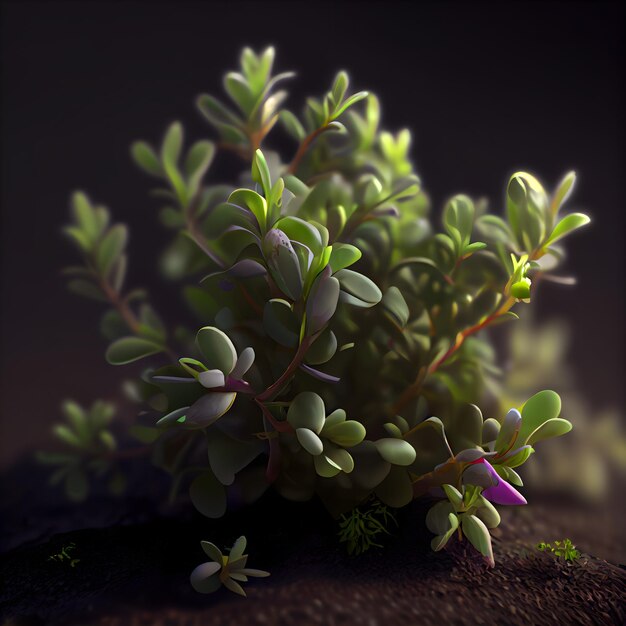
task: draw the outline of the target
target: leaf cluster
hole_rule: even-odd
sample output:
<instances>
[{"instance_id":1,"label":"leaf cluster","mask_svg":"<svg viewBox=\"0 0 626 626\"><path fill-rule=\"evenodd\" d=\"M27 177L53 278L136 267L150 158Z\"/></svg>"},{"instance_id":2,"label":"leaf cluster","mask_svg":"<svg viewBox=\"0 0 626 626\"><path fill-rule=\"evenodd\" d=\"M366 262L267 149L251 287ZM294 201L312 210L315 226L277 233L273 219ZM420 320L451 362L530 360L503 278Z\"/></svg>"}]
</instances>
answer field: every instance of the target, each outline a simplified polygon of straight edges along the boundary
<instances>
[{"instance_id":1,"label":"leaf cluster","mask_svg":"<svg viewBox=\"0 0 626 626\"><path fill-rule=\"evenodd\" d=\"M60 409L66 421L54 425L53 434L63 447L61 451L38 451L36 457L39 462L54 468L49 479L50 484L55 485L62 483L67 497L73 501L79 502L85 500L90 490L90 478L107 478L107 487L112 494L118 495L125 490L126 478L117 465L115 455L117 442L109 427L113 418L115 410L113 405L99 400L94 402L90 409L85 409L72 400L65 400Z\"/></svg>"},{"instance_id":2,"label":"leaf cluster","mask_svg":"<svg viewBox=\"0 0 626 626\"><path fill-rule=\"evenodd\" d=\"M235 542L230 550L228 555L224 555L218 547L207 541L202 541L201 546L205 553L211 560L196 567L190 577L191 584L197 592L206 594L214 592L223 585L230 591L245 597L246 593L241 584L248 581L250 577L267 577L271 574L266 571L246 567L248 555L244 553L247 543L245 536L241 536Z\"/></svg>"}]
</instances>

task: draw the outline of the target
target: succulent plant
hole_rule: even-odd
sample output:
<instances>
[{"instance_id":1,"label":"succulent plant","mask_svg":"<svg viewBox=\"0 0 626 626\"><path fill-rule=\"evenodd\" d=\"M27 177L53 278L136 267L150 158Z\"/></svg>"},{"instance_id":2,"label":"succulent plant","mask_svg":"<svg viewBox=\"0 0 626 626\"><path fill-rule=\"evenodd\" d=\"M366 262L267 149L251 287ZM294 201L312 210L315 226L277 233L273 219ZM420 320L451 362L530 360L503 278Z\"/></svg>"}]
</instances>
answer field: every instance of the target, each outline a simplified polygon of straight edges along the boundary
<instances>
[{"instance_id":1,"label":"succulent plant","mask_svg":"<svg viewBox=\"0 0 626 626\"><path fill-rule=\"evenodd\" d=\"M245 536L241 536L235 542L230 550L228 555L224 555L218 547L207 541L202 541L201 545L206 555L210 557L211 561L203 563L195 568L190 577L191 584L197 592L207 594L216 591L223 585L229 590L245 597L246 594L240 583L247 582L249 577L267 577L271 574L266 571L246 567L248 556L245 552L247 541Z\"/></svg>"},{"instance_id":2,"label":"succulent plant","mask_svg":"<svg viewBox=\"0 0 626 626\"><path fill-rule=\"evenodd\" d=\"M241 72L228 73L224 80L229 106L210 95L199 96L198 108L219 135L218 143L200 139L183 154L184 134L180 122L171 123L158 150L141 140L130 148L136 164L160 186L154 193L164 201L160 220L174 235L160 262L166 278L183 282L183 298L202 327L167 329L142 290L125 290L126 228L80 192L73 196L73 222L66 230L82 254L83 265L72 269L71 289L110 304L101 328L111 342L105 357L117 366L149 357L151 364L126 390L155 416L143 434L154 441L154 461L173 475L175 487L189 483L191 500L209 518L258 499L270 485L291 500L308 500L316 494L337 518L374 497L393 509L450 485L474 503L515 499L513 485L521 482L514 469L529 457L536 441L566 433L572 425L559 417L560 403L554 392L542 392L501 420L483 418L477 406L485 396L486 383L497 371L494 352L483 330L516 317L511 308L534 298L533 276L549 274L562 258L561 238L590 221L583 213L560 214L576 178L570 172L550 195L533 175L519 171L508 180L505 218L486 213L486 204L458 194L445 203L440 234L428 218L429 202L410 160L410 132L405 129L394 135L380 128L380 101L367 91L350 94L347 73L339 72L326 95L308 99L301 117L282 107L287 93L278 88L291 74L272 75L274 52L271 47L258 55L246 48L241 57ZM206 182L216 152L229 150L245 161L237 183ZM481 517L464 509L460 529L485 554L486 546ZM296 143L289 159L267 147L267 136L279 127ZM446 535L450 529L438 523L436 533Z\"/></svg>"}]
</instances>

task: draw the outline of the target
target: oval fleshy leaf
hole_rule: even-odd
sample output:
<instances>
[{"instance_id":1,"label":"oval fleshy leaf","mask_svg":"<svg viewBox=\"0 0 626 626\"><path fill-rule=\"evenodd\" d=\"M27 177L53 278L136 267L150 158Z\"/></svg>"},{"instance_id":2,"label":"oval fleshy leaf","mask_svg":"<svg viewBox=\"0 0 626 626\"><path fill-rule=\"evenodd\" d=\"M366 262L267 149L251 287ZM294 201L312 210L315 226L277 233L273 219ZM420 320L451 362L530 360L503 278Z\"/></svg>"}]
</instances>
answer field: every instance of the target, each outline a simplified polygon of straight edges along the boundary
<instances>
[{"instance_id":1,"label":"oval fleshy leaf","mask_svg":"<svg viewBox=\"0 0 626 626\"><path fill-rule=\"evenodd\" d=\"M218 369L223 372L224 375L228 375L234 369L237 359L237 354L234 345L228 336L218 328L207 326L199 330L196 337L196 342L204 359L204 363L209 370Z\"/></svg>"},{"instance_id":2,"label":"oval fleshy leaf","mask_svg":"<svg viewBox=\"0 0 626 626\"><path fill-rule=\"evenodd\" d=\"M560 418L555 418L547 421L534 431L528 438L528 444L532 445L538 441L544 440L550 438L562 436L572 430L572 424L567 420Z\"/></svg>"},{"instance_id":3,"label":"oval fleshy leaf","mask_svg":"<svg viewBox=\"0 0 626 626\"><path fill-rule=\"evenodd\" d=\"M354 420L347 420L332 425L325 428L322 434L334 443L343 447L352 447L362 442L366 434L366 429L361 423Z\"/></svg>"},{"instance_id":4,"label":"oval fleshy leaf","mask_svg":"<svg viewBox=\"0 0 626 626\"><path fill-rule=\"evenodd\" d=\"M341 468L335 463L330 459L323 454L314 457L314 464L316 472L318 475L324 478L331 478L335 476L341 472Z\"/></svg>"},{"instance_id":5,"label":"oval fleshy leaf","mask_svg":"<svg viewBox=\"0 0 626 626\"><path fill-rule=\"evenodd\" d=\"M319 435L324 425L325 417L325 407L322 398L317 394L313 392L302 392L296 396L289 406L287 416L287 420L294 429L307 428Z\"/></svg>"},{"instance_id":6,"label":"oval fleshy leaf","mask_svg":"<svg viewBox=\"0 0 626 626\"><path fill-rule=\"evenodd\" d=\"M230 376L235 379L241 379L248 371L253 364L255 359L255 353L253 347L246 347L240 354L233 370L231 371Z\"/></svg>"},{"instance_id":7,"label":"oval fleshy leaf","mask_svg":"<svg viewBox=\"0 0 626 626\"><path fill-rule=\"evenodd\" d=\"M215 591L221 586L221 582L217 573L221 568L220 564L213 562L207 562L196 567L193 571L190 577L190 582L192 586L197 592L205 594L211 593Z\"/></svg>"},{"instance_id":8,"label":"oval fleshy leaf","mask_svg":"<svg viewBox=\"0 0 626 626\"><path fill-rule=\"evenodd\" d=\"M385 438L375 442L377 448L383 459L394 465L405 466L411 465L415 461L416 455L415 449L406 441L393 438Z\"/></svg>"},{"instance_id":9,"label":"oval fleshy leaf","mask_svg":"<svg viewBox=\"0 0 626 626\"><path fill-rule=\"evenodd\" d=\"M221 370L217 369L203 371L198 374L198 380L202 386L208 389L224 386L225 382L224 374Z\"/></svg>"},{"instance_id":10,"label":"oval fleshy leaf","mask_svg":"<svg viewBox=\"0 0 626 626\"><path fill-rule=\"evenodd\" d=\"M320 455L323 451L324 447L322 441L316 433L307 428L296 428L296 435L299 442L308 453L314 456Z\"/></svg>"},{"instance_id":11,"label":"oval fleshy leaf","mask_svg":"<svg viewBox=\"0 0 626 626\"><path fill-rule=\"evenodd\" d=\"M531 397L524 405L521 412L522 422L518 440L521 445L526 444L530 435L544 423L559 416L561 409L561 401L559 395L550 390L544 390Z\"/></svg>"},{"instance_id":12,"label":"oval fleshy leaf","mask_svg":"<svg viewBox=\"0 0 626 626\"><path fill-rule=\"evenodd\" d=\"M193 404L187 412L187 423L195 424L203 428L208 427L228 411L231 407L236 397L236 393L232 392L209 392Z\"/></svg>"},{"instance_id":13,"label":"oval fleshy leaf","mask_svg":"<svg viewBox=\"0 0 626 626\"><path fill-rule=\"evenodd\" d=\"M463 533L474 547L486 557L490 566L494 567L494 561L490 534L485 524L476 516L467 514L462 516L462 527Z\"/></svg>"},{"instance_id":14,"label":"oval fleshy leaf","mask_svg":"<svg viewBox=\"0 0 626 626\"><path fill-rule=\"evenodd\" d=\"M376 284L364 275L347 269L343 269L336 273L335 276L339 282L342 290L361 301L373 305L379 302L382 298L382 293Z\"/></svg>"},{"instance_id":15,"label":"oval fleshy leaf","mask_svg":"<svg viewBox=\"0 0 626 626\"><path fill-rule=\"evenodd\" d=\"M138 360L158 353L164 350L163 346L158 344L153 341L138 337L125 337L117 340L110 345L106 352L105 358L110 364L117 365L122 365L131 363Z\"/></svg>"},{"instance_id":16,"label":"oval fleshy leaf","mask_svg":"<svg viewBox=\"0 0 626 626\"><path fill-rule=\"evenodd\" d=\"M495 450L501 453L509 449L517 439L522 422L522 418L520 412L516 409L511 409L505 417L495 442Z\"/></svg>"}]
</instances>

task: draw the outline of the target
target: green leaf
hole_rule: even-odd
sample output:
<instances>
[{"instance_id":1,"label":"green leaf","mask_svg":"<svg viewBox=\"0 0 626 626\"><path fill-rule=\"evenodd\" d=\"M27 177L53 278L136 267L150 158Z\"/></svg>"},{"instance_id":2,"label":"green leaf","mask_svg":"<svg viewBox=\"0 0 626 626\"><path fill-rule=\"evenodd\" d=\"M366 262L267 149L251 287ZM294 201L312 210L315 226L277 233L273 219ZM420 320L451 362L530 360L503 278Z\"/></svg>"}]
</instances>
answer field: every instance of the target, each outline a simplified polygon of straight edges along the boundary
<instances>
[{"instance_id":1,"label":"green leaf","mask_svg":"<svg viewBox=\"0 0 626 626\"><path fill-rule=\"evenodd\" d=\"M306 451L310 454L316 456L321 454L324 446L321 440L317 434L308 428L296 428L296 436L299 442Z\"/></svg>"},{"instance_id":2,"label":"green leaf","mask_svg":"<svg viewBox=\"0 0 626 626\"><path fill-rule=\"evenodd\" d=\"M226 126L236 127L240 125L241 121L239 117L231 111L214 97L207 94L204 94L199 96L196 102L199 109L203 115L207 118L210 123L219 128ZM242 135L243 139L246 136Z\"/></svg>"},{"instance_id":3,"label":"green leaf","mask_svg":"<svg viewBox=\"0 0 626 626\"><path fill-rule=\"evenodd\" d=\"M496 508L486 499L481 495L477 497L480 505L476 513L476 516L483 521L487 528L495 528L500 524L501 518Z\"/></svg>"},{"instance_id":4,"label":"green leaf","mask_svg":"<svg viewBox=\"0 0 626 626\"><path fill-rule=\"evenodd\" d=\"M556 226L548 239L543 246L544 248L549 246L566 235L575 230L590 223L590 219L587 215L580 213L572 213L563 218Z\"/></svg>"},{"instance_id":5,"label":"green leaf","mask_svg":"<svg viewBox=\"0 0 626 626\"><path fill-rule=\"evenodd\" d=\"M62 424L58 424L53 427L53 432L57 438L61 440L65 443L77 448L83 448L84 443L78 435L71 430L68 426Z\"/></svg>"},{"instance_id":6,"label":"green leaf","mask_svg":"<svg viewBox=\"0 0 626 626\"><path fill-rule=\"evenodd\" d=\"M114 365L120 365L127 364L163 351L164 347L150 340L137 337L124 337L113 342L106 351L105 357L108 362Z\"/></svg>"},{"instance_id":7,"label":"green leaf","mask_svg":"<svg viewBox=\"0 0 626 626\"><path fill-rule=\"evenodd\" d=\"M247 82L243 76L235 72L229 72L224 78L224 89L246 117L250 115L255 105L255 96L251 91Z\"/></svg>"},{"instance_id":8,"label":"green leaf","mask_svg":"<svg viewBox=\"0 0 626 626\"><path fill-rule=\"evenodd\" d=\"M294 429L309 429L316 434L320 433L324 425L325 417L325 407L322 399L317 393L306 391L298 394L290 404L287 415L287 420Z\"/></svg>"},{"instance_id":9,"label":"green leaf","mask_svg":"<svg viewBox=\"0 0 626 626\"><path fill-rule=\"evenodd\" d=\"M203 140L194 143L188 152L185 162L185 171L188 181L189 193L192 197L197 191L201 181L210 166L215 154L215 145L209 141Z\"/></svg>"},{"instance_id":10,"label":"green leaf","mask_svg":"<svg viewBox=\"0 0 626 626\"><path fill-rule=\"evenodd\" d=\"M128 232L127 227L123 224L117 224L111 228L100 243L98 247L96 259L98 267L104 276L108 276L111 269L114 264L119 258L126 246L128 238Z\"/></svg>"},{"instance_id":11,"label":"green leaf","mask_svg":"<svg viewBox=\"0 0 626 626\"><path fill-rule=\"evenodd\" d=\"M334 82L331 93L332 97L334 101L335 105L337 105L342 102L349 83L349 79L347 73L344 71L340 71L337 75Z\"/></svg>"},{"instance_id":12,"label":"green leaf","mask_svg":"<svg viewBox=\"0 0 626 626\"><path fill-rule=\"evenodd\" d=\"M256 218L261 232L264 232L266 228L267 212L267 204L265 199L254 191L247 189L237 189L229 195L228 202L243 208L249 209Z\"/></svg>"},{"instance_id":13,"label":"green leaf","mask_svg":"<svg viewBox=\"0 0 626 626\"><path fill-rule=\"evenodd\" d=\"M341 468L342 471L346 473L351 473L354 468L354 461L351 455L345 449L327 445L325 447L324 454L329 461Z\"/></svg>"},{"instance_id":14,"label":"green leaf","mask_svg":"<svg viewBox=\"0 0 626 626\"><path fill-rule=\"evenodd\" d=\"M87 196L83 192L77 191L72 196L72 206L74 215L78 226L88 240L93 241L100 235L100 229L96 214Z\"/></svg>"},{"instance_id":15,"label":"green leaf","mask_svg":"<svg viewBox=\"0 0 626 626\"><path fill-rule=\"evenodd\" d=\"M487 248L487 244L480 242L476 242L466 245L462 251L465 256L484 249Z\"/></svg>"},{"instance_id":16,"label":"green leaf","mask_svg":"<svg viewBox=\"0 0 626 626\"><path fill-rule=\"evenodd\" d=\"M178 199L181 205L185 206L187 202L187 191L178 167L178 163L182 149L183 135L182 125L178 122L173 122L167 130L162 146L161 153L161 159L166 173L176 193Z\"/></svg>"},{"instance_id":17,"label":"green leaf","mask_svg":"<svg viewBox=\"0 0 626 626\"><path fill-rule=\"evenodd\" d=\"M270 172L265 158L261 150L257 148L252 166L252 176L253 180L261 185L266 199L270 198L272 186Z\"/></svg>"},{"instance_id":18,"label":"green leaf","mask_svg":"<svg viewBox=\"0 0 626 626\"><path fill-rule=\"evenodd\" d=\"M222 331L214 327L206 326L199 330L196 337L196 342L204 359L204 363L209 370L216 369L222 371L226 377L234 369L237 359L237 352L230 338Z\"/></svg>"},{"instance_id":19,"label":"green leaf","mask_svg":"<svg viewBox=\"0 0 626 626\"><path fill-rule=\"evenodd\" d=\"M341 472L341 467L324 454L313 456L315 470L318 475L324 478L332 478Z\"/></svg>"},{"instance_id":20,"label":"green leaf","mask_svg":"<svg viewBox=\"0 0 626 626\"><path fill-rule=\"evenodd\" d=\"M223 556L221 550L216 546L212 543L207 541L201 541L201 546L205 553L214 561L221 565L223 562Z\"/></svg>"},{"instance_id":21,"label":"green leaf","mask_svg":"<svg viewBox=\"0 0 626 626\"><path fill-rule=\"evenodd\" d=\"M425 523L429 531L438 535L442 535L446 533L454 522L452 522L450 516L454 514L454 506L448 501L440 501L430 508L426 516ZM457 527L458 525L458 518L457 520Z\"/></svg>"},{"instance_id":22,"label":"green leaf","mask_svg":"<svg viewBox=\"0 0 626 626\"><path fill-rule=\"evenodd\" d=\"M558 186L551 203L551 209L555 216L570 195L576 180L576 173L573 171L569 171L565 176Z\"/></svg>"},{"instance_id":23,"label":"green leaf","mask_svg":"<svg viewBox=\"0 0 626 626\"><path fill-rule=\"evenodd\" d=\"M382 298L382 293L376 284L367 277L359 273L346 269L342 269L334 275L339 281L342 290L371 306L377 304Z\"/></svg>"},{"instance_id":24,"label":"green leaf","mask_svg":"<svg viewBox=\"0 0 626 626\"><path fill-rule=\"evenodd\" d=\"M416 460L416 450L406 441L393 438L384 438L375 442L378 451L384 460L394 465L405 466L411 465Z\"/></svg>"},{"instance_id":25,"label":"green leaf","mask_svg":"<svg viewBox=\"0 0 626 626\"><path fill-rule=\"evenodd\" d=\"M457 195L449 201L444 210L444 225L448 233L455 243L457 256L461 256L465 247L469 244L471 234L473 226L475 209L472 201L468 196L462 195ZM457 232L459 236L457 239Z\"/></svg>"},{"instance_id":26,"label":"green leaf","mask_svg":"<svg viewBox=\"0 0 626 626\"><path fill-rule=\"evenodd\" d=\"M460 509L463 504L463 495L453 486L445 483L442 487L448 499L452 504L456 510Z\"/></svg>"},{"instance_id":27,"label":"green leaf","mask_svg":"<svg viewBox=\"0 0 626 626\"><path fill-rule=\"evenodd\" d=\"M567 420L560 418L554 418L546 421L534 431L532 432L527 441L528 445L533 445L538 441L561 436L572 430L572 424Z\"/></svg>"},{"instance_id":28,"label":"green leaf","mask_svg":"<svg viewBox=\"0 0 626 626\"><path fill-rule=\"evenodd\" d=\"M281 291L288 297L294 301L298 299L302 293L303 285L303 279L299 257L287 235L279 229L273 228L266 234L262 244L263 252L267 265L270 270L272 277Z\"/></svg>"},{"instance_id":29,"label":"green leaf","mask_svg":"<svg viewBox=\"0 0 626 626\"><path fill-rule=\"evenodd\" d=\"M515 409L511 409L507 414L503 421L495 442L495 450L501 453L509 449L519 437L519 432L522 426L522 421L520 413Z\"/></svg>"},{"instance_id":30,"label":"green leaf","mask_svg":"<svg viewBox=\"0 0 626 626\"><path fill-rule=\"evenodd\" d=\"M322 272L318 276L313 283L307 299L306 308L307 335L311 336L323 329L335 313L339 299L340 287L338 280L334 277Z\"/></svg>"},{"instance_id":31,"label":"green leaf","mask_svg":"<svg viewBox=\"0 0 626 626\"><path fill-rule=\"evenodd\" d=\"M360 422L353 420L343 420L343 421L324 426L321 434L336 444L343 447L352 447L357 445L362 442L366 434L366 429Z\"/></svg>"},{"instance_id":32,"label":"green leaf","mask_svg":"<svg viewBox=\"0 0 626 626\"><path fill-rule=\"evenodd\" d=\"M292 242L297 241L307 246L316 257L322 252L323 244L322 238L318 229L308 222L300 218L293 216L288 216L279 220L273 227L285 233Z\"/></svg>"},{"instance_id":33,"label":"green leaf","mask_svg":"<svg viewBox=\"0 0 626 626\"><path fill-rule=\"evenodd\" d=\"M361 91L347 98L334 112L332 116L331 121L336 119L344 112L349 108L360 101L368 97L369 93L366 91Z\"/></svg>"},{"instance_id":34,"label":"green leaf","mask_svg":"<svg viewBox=\"0 0 626 626\"><path fill-rule=\"evenodd\" d=\"M558 417L561 410L561 401L559 395L549 389L538 393L531 397L524 405L521 412L522 418L522 423L519 434L518 441L520 445L525 445L531 434L547 421Z\"/></svg>"},{"instance_id":35,"label":"green leaf","mask_svg":"<svg viewBox=\"0 0 626 626\"><path fill-rule=\"evenodd\" d=\"M196 567L192 572L190 578L190 582L195 591L205 594L212 593L221 587L222 583L217 573L221 568L221 564L214 562L207 562Z\"/></svg>"},{"instance_id":36,"label":"green leaf","mask_svg":"<svg viewBox=\"0 0 626 626\"><path fill-rule=\"evenodd\" d=\"M395 323L402 329L406 326L409 318L409 309L407 304L399 289L391 285L385 294L382 300L382 305L384 309Z\"/></svg>"},{"instance_id":37,"label":"green leaf","mask_svg":"<svg viewBox=\"0 0 626 626\"><path fill-rule=\"evenodd\" d=\"M468 515L466 514L462 516L462 529L464 534L476 549L487 558L490 566L494 567L494 561L491 540L489 532L484 522L474 515Z\"/></svg>"},{"instance_id":38,"label":"green leaf","mask_svg":"<svg viewBox=\"0 0 626 626\"><path fill-rule=\"evenodd\" d=\"M147 143L143 141L135 141L131 147L131 155L137 165L147 173L155 177L162 177L164 172L159 159L152 147Z\"/></svg>"},{"instance_id":39,"label":"green leaf","mask_svg":"<svg viewBox=\"0 0 626 626\"><path fill-rule=\"evenodd\" d=\"M309 348L307 351L305 359L307 364L314 365L322 364L327 362L335 355L337 348L337 339L335 335L330 329L326 328L318 337Z\"/></svg>"},{"instance_id":40,"label":"green leaf","mask_svg":"<svg viewBox=\"0 0 626 626\"><path fill-rule=\"evenodd\" d=\"M70 226L63 229L64 234L66 234L78 247L80 251L85 252L90 252L92 247L92 243L89 238L84 231L77 227Z\"/></svg>"},{"instance_id":41,"label":"green leaf","mask_svg":"<svg viewBox=\"0 0 626 626\"><path fill-rule=\"evenodd\" d=\"M329 263L333 273L335 273L350 266L359 260L362 255L361 251L356 247L350 244L338 243L333 243Z\"/></svg>"},{"instance_id":42,"label":"green leaf","mask_svg":"<svg viewBox=\"0 0 626 626\"><path fill-rule=\"evenodd\" d=\"M287 132L300 143L305 138L306 132L303 126L294 114L284 108L279 114L279 120Z\"/></svg>"},{"instance_id":43,"label":"green leaf","mask_svg":"<svg viewBox=\"0 0 626 626\"><path fill-rule=\"evenodd\" d=\"M244 553L246 547L247 541L245 536L240 536L235 542L229 554L229 561L232 562L242 557Z\"/></svg>"}]
</instances>

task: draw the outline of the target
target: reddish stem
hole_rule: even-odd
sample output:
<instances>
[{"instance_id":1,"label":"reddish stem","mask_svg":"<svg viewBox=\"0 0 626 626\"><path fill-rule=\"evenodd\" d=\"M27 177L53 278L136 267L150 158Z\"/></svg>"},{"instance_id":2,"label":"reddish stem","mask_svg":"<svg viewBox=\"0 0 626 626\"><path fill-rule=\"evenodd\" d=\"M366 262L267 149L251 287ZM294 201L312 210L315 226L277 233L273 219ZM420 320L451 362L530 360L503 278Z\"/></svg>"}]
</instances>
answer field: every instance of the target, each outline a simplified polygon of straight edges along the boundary
<instances>
[{"instance_id":1,"label":"reddish stem","mask_svg":"<svg viewBox=\"0 0 626 626\"><path fill-rule=\"evenodd\" d=\"M327 124L317 129L304 138L299 147L288 169L289 174L293 174L296 172L299 165L310 145L317 137L327 129Z\"/></svg>"}]
</instances>

